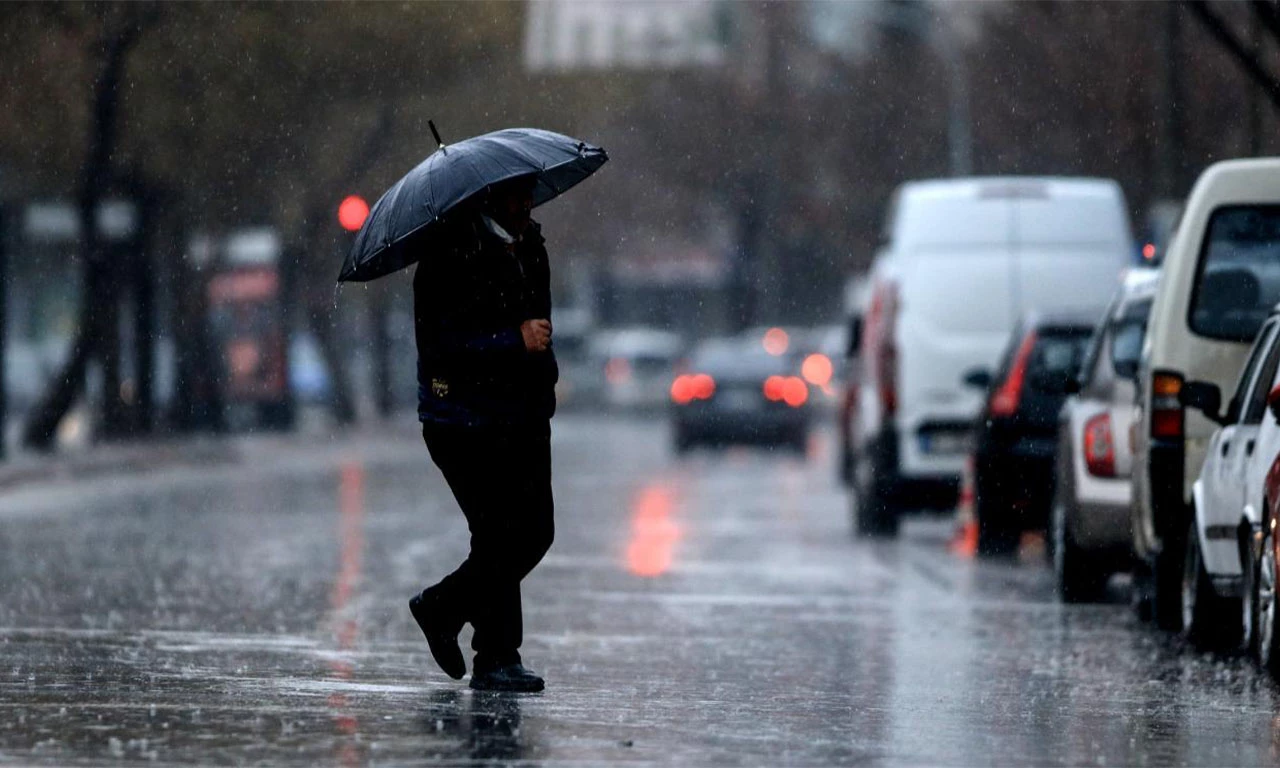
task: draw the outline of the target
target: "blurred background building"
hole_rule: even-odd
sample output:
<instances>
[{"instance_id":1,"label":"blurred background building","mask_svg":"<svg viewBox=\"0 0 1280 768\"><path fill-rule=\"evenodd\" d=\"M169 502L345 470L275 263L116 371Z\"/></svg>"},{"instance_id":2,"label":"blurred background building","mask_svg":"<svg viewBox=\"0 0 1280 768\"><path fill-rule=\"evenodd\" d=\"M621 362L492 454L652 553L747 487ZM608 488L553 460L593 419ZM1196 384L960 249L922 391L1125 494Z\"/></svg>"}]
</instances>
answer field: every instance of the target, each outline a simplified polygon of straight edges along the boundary
<instances>
[{"instance_id":1,"label":"blurred background building","mask_svg":"<svg viewBox=\"0 0 1280 768\"><path fill-rule=\"evenodd\" d=\"M872 260L890 193L903 180L959 174L1051 174L1105 176L1121 181L1138 231L1167 226L1169 203L1183 196L1199 168L1216 159L1276 152L1276 15L1257 4L822 2L532 0L391 5L17 4L0 8L0 57L8 74L0 123L0 195L5 249L6 443L38 447L175 430L289 426L304 418L343 423L411 406L415 393L408 274L337 291L333 280L350 237L336 219L339 202L354 194L370 201L435 148L425 122L434 118L448 141L511 125L537 125L605 145L613 161L589 184L538 212L550 241L566 356L578 338L625 325L675 332L686 340L773 323L816 325L840 322L846 280ZM245 239L273 244L246 264ZM278 405L262 406L270 388L277 387Z\"/></svg>"}]
</instances>

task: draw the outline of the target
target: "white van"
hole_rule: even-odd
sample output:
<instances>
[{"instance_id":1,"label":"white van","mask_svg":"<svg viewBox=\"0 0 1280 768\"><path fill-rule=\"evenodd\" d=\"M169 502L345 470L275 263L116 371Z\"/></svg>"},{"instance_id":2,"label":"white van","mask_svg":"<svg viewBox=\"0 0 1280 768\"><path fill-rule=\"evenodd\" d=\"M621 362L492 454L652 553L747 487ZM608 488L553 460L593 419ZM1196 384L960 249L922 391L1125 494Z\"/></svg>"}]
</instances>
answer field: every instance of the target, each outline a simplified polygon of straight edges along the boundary
<instances>
[{"instance_id":1,"label":"white van","mask_svg":"<svg viewBox=\"0 0 1280 768\"><path fill-rule=\"evenodd\" d=\"M982 392L964 381L969 375L994 369L1016 323L1026 312L1095 311L1100 316L1123 269L1134 260L1134 245L1123 195L1115 181L1096 179L997 177L913 182L903 185L894 195L887 218L886 243L872 267L872 293L864 325L857 407L852 410L853 483L856 530L869 534L896 533L899 509L918 507L953 507L974 421L982 406Z\"/></svg>"},{"instance_id":2,"label":"white van","mask_svg":"<svg viewBox=\"0 0 1280 768\"><path fill-rule=\"evenodd\" d=\"M1136 572L1140 609L1153 611L1160 626L1178 630L1183 623L1182 588L1195 481L1204 463L1208 443L1217 426L1198 411L1186 411L1181 401L1183 383L1194 380L1215 385L1222 392L1233 391L1255 336L1280 298L1280 157L1219 162L1206 170L1195 183L1162 263L1162 276L1151 312L1139 370L1134 439L1132 530L1139 567ZM1236 530L1217 530L1211 537L1210 550L1225 550L1228 557L1237 549ZM1226 598L1239 595L1240 579L1221 579L1215 585Z\"/></svg>"}]
</instances>

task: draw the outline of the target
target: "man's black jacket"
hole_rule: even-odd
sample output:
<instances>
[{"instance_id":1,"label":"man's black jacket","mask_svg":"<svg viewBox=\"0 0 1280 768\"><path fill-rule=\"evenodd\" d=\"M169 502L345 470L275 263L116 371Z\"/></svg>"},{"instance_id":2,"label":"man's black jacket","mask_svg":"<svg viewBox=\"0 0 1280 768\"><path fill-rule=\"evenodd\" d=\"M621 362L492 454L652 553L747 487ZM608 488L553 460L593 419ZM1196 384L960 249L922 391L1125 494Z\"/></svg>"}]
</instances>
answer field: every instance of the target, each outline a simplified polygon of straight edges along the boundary
<instances>
[{"instance_id":1,"label":"man's black jacket","mask_svg":"<svg viewBox=\"0 0 1280 768\"><path fill-rule=\"evenodd\" d=\"M420 421L468 426L542 424L554 414L558 370L553 351L527 352L519 326L528 319L550 319L551 307L549 263L539 225L532 221L521 238L511 245L488 227L480 216L474 215L452 225L447 235L435 241L441 245L421 258L414 277L415 334L418 352L419 412Z\"/></svg>"}]
</instances>

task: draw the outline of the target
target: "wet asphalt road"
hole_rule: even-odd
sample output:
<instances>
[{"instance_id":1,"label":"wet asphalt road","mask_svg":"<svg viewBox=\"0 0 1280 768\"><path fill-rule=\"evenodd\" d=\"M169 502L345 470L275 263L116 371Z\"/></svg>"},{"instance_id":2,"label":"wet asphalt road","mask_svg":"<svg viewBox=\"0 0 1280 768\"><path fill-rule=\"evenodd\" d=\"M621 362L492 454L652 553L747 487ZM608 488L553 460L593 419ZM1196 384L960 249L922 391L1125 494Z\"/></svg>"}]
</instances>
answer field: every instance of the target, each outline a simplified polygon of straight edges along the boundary
<instances>
[{"instance_id":1,"label":"wet asphalt road","mask_svg":"<svg viewBox=\"0 0 1280 768\"><path fill-rule=\"evenodd\" d=\"M830 437L815 436L807 458L746 448L674 459L662 422L565 416L556 425L557 543L525 585L526 662L549 680L545 694L518 696L473 693L436 670L406 608L407 597L450 570L466 552L465 523L409 424L386 435L288 448L252 445L242 463L64 483L0 496L0 764L188 763L325 765L530 763L547 765L620 763L795 765L1175 764L1210 765L1280 763L1280 698L1277 688L1240 659L1200 655L1132 619L1121 585L1108 605L1063 607L1053 599L1049 572L1032 554L1019 562L974 562L946 552L947 522L914 520L896 543L852 540L844 496L833 480Z\"/></svg>"}]
</instances>

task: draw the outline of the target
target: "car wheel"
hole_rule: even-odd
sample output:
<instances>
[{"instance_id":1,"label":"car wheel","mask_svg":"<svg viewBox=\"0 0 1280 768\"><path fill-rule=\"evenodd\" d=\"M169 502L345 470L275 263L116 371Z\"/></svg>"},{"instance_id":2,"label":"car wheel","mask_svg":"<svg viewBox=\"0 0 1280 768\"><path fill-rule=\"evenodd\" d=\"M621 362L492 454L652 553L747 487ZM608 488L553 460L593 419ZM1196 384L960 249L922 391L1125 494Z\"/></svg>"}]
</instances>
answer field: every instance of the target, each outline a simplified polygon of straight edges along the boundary
<instances>
[{"instance_id":1,"label":"car wheel","mask_svg":"<svg viewBox=\"0 0 1280 768\"><path fill-rule=\"evenodd\" d=\"M1009 505L991 488L978 477L975 482L975 514L978 526L978 536L977 551L980 556L1005 557L1016 553L1019 541L1019 533L1011 523L1009 519L1011 515Z\"/></svg>"},{"instance_id":2,"label":"car wheel","mask_svg":"<svg viewBox=\"0 0 1280 768\"><path fill-rule=\"evenodd\" d=\"M1237 600L1223 597L1217 594L1205 569L1198 535L1193 521L1190 525L1186 538L1184 565L1181 589L1181 622L1185 636L1194 646L1202 650L1222 650L1238 645L1242 627L1240 605Z\"/></svg>"},{"instance_id":3,"label":"car wheel","mask_svg":"<svg viewBox=\"0 0 1280 768\"><path fill-rule=\"evenodd\" d=\"M1259 565L1253 558L1248 540L1240 541L1239 552L1242 574L1241 603L1241 626L1240 650L1251 658L1258 658L1258 628L1260 619L1258 602L1259 592Z\"/></svg>"},{"instance_id":4,"label":"car wheel","mask_svg":"<svg viewBox=\"0 0 1280 768\"><path fill-rule=\"evenodd\" d=\"M1051 527L1052 552L1058 595L1063 602L1074 603L1095 602L1102 597L1110 574L1109 570L1076 545L1066 522L1066 510L1056 496L1052 510Z\"/></svg>"},{"instance_id":5,"label":"car wheel","mask_svg":"<svg viewBox=\"0 0 1280 768\"><path fill-rule=\"evenodd\" d=\"M895 537L899 528L899 512L893 492L893 480L883 463L874 459L870 461L859 462L856 476L853 509L854 529L857 536L878 537Z\"/></svg>"},{"instance_id":6,"label":"car wheel","mask_svg":"<svg viewBox=\"0 0 1280 768\"><path fill-rule=\"evenodd\" d=\"M1280 677L1280 650L1277 646L1280 636L1276 626L1278 613L1276 588L1280 580L1276 570L1280 562L1276 549L1279 544L1269 522L1264 524L1261 556L1257 571L1254 623L1256 658L1261 667L1271 673L1273 677Z\"/></svg>"}]
</instances>

